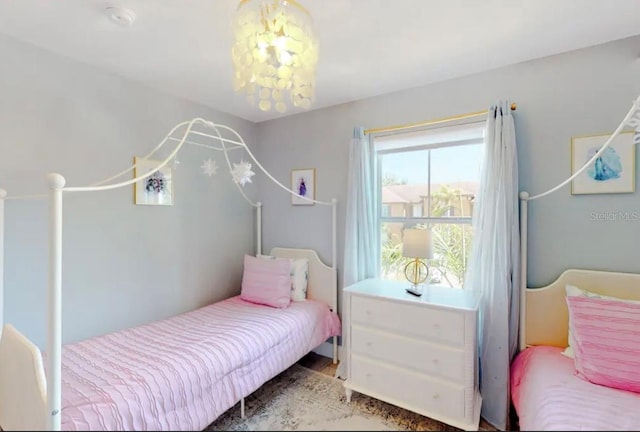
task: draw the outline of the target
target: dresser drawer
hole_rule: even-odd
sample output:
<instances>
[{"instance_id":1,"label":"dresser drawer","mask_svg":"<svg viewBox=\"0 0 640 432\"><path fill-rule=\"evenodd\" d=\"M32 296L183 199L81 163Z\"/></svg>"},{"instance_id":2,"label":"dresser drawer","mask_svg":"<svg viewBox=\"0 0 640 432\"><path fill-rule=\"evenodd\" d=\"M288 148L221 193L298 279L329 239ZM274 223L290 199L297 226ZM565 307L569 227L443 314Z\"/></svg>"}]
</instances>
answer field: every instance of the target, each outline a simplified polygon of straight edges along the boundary
<instances>
[{"instance_id":1,"label":"dresser drawer","mask_svg":"<svg viewBox=\"0 0 640 432\"><path fill-rule=\"evenodd\" d=\"M436 308L423 305L406 304L397 302L362 296L352 295L350 315L352 322L389 330L417 337L429 339L451 344L464 344L464 332L465 316L462 311Z\"/></svg>"},{"instance_id":2,"label":"dresser drawer","mask_svg":"<svg viewBox=\"0 0 640 432\"><path fill-rule=\"evenodd\" d=\"M453 380L462 384L464 383L464 364L465 358L464 351L461 349L439 345L412 338L400 336L387 332L363 327L354 323L351 329L351 352L365 356L375 358L402 366L408 367L449 380Z\"/></svg>"},{"instance_id":3,"label":"dresser drawer","mask_svg":"<svg viewBox=\"0 0 640 432\"><path fill-rule=\"evenodd\" d=\"M374 396L418 412L438 414L439 416L451 418L461 418L465 416L464 397L464 389L460 386L450 385L430 378L424 375L416 373L362 357L354 354L351 358L351 375L350 380L353 384Z\"/></svg>"}]
</instances>

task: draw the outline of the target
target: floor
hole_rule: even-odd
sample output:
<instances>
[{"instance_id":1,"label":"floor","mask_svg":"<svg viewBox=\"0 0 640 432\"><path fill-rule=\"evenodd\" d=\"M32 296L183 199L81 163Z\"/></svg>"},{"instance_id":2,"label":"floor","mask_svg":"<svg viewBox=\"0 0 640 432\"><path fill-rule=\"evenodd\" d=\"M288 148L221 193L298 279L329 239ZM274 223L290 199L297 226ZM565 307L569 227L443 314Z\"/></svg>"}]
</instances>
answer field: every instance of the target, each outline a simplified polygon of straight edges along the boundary
<instances>
[{"instance_id":1,"label":"floor","mask_svg":"<svg viewBox=\"0 0 640 432\"><path fill-rule=\"evenodd\" d=\"M333 364L332 359L327 357L322 356L313 352L311 352L305 356L297 362L300 365L307 368L315 371L320 372L329 376L334 377L337 369L337 364Z\"/></svg>"},{"instance_id":2,"label":"floor","mask_svg":"<svg viewBox=\"0 0 640 432\"><path fill-rule=\"evenodd\" d=\"M313 352L311 352L297 362L298 364L313 370L320 372L329 376L334 377L337 369L337 364L333 364L332 359L327 357L322 356ZM497 430L492 426L483 419L481 419L480 426L480 430ZM514 422L512 417L512 430L518 431L517 422L517 417Z\"/></svg>"}]
</instances>

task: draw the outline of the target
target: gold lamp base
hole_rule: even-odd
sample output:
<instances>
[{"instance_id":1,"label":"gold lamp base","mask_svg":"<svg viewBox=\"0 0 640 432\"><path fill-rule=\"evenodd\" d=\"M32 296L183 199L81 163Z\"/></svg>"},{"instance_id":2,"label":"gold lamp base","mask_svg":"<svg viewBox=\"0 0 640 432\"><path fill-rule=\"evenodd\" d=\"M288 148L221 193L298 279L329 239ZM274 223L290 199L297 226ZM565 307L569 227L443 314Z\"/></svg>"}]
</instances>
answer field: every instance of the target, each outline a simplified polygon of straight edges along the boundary
<instances>
[{"instance_id":1,"label":"gold lamp base","mask_svg":"<svg viewBox=\"0 0 640 432\"><path fill-rule=\"evenodd\" d=\"M425 262L417 258L408 263L405 267L404 271L406 279L413 285L405 290L412 295L418 296L422 296L422 289L418 285L423 283L427 280L429 273L429 269Z\"/></svg>"}]
</instances>

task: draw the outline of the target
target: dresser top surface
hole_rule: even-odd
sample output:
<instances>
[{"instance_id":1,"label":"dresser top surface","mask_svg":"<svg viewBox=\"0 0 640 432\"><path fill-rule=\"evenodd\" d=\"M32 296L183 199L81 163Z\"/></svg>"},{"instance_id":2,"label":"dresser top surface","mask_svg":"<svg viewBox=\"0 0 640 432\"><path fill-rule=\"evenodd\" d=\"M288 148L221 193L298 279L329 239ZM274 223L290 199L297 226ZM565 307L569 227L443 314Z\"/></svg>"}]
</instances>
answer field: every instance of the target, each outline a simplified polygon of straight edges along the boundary
<instances>
[{"instance_id":1,"label":"dresser top surface","mask_svg":"<svg viewBox=\"0 0 640 432\"><path fill-rule=\"evenodd\" d=\"M480 297L480 293L474 290L466 290L438 285L423 286L423 294L419 297L406 292L406 288L410 288L410 283L406 281L397 281L377 279L367 279L344 288L344 292L374 297L381 297L393 300L430 305L434 305L453 308L474 310L478 308Z\"/></svg>"}]
</instances>

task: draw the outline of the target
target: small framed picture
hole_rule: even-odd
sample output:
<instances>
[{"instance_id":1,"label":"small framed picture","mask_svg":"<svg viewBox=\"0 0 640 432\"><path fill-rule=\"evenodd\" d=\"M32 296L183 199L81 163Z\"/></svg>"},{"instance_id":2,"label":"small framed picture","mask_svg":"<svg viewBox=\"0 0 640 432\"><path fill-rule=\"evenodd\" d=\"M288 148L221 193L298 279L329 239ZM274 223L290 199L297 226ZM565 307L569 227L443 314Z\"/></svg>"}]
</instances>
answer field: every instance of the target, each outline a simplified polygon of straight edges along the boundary
<instances>
[{"instance_id":1,"label":"small framed picture","mask_svg":"<svg viewBox=\"0 0 640 432\"><path fill-rule=\"evenodd\" d=\"M571 195L587 194L630 193L635 192L635 150L634 137L635 131L619 133L611 143L592 165L571 182ZM611 134L571 137L571 174L577 172L586 162L590 160L609 138Z\"/></svg>"},{"instance_id":2,"label":"small framed picture","mask_svg":"<svg viewBox=\"0 0 640 432\"><path fill-rule=\"evenodd\" d=\"M173 195L172 168L169 163L162 168L144 179L139 181L134 184L134 203L138 205L173 205ZM152 170L163 161L146 159L138 157L134 157L134 177L144 174Z\"/></svg>"},{"instance_id":3,"label":"small framed picture","mask_svg":"<svg viewBox=\"0 0 640 432\"><path fill-rule=\"evenodd\" d=\"M291 190L295 191L296 195L291 194L291 203L294 205L313 205L313 202L303 198L304 197L311 199L315 199L315 185L316 181L315 168L309 168L305 169L294 169L291 173Z\"/></svg>"}]
</instances>

